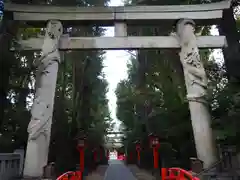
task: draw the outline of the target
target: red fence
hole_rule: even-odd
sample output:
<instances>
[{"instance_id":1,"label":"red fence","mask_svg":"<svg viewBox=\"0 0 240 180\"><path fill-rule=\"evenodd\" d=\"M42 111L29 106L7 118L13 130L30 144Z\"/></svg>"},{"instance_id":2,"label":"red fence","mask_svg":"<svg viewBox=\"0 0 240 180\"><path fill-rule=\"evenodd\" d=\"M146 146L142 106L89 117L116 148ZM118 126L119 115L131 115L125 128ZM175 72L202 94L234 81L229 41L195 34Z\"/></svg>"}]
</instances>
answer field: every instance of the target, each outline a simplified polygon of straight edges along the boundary
<instances>
[{"instance_id":1,"label":"red fence","mask_svg":"<svg viewBox=\"0 0 240 180\"><path fill-rule=\"evenodd\" d=\"M162 180L200 180L199 178L195 177L189 172L183 169L179 168L162 168L161 170Z\"/></svg>"},{"instance_id":2,"label":"red fence","mask_svg":"<svg viewBox=\"0 0 240 180\"><path fill-rule=\"evenodd\" d=\"M161 170L162 180L200 180L199 178L195 177L189 172L183 169L179 168L162 168ZM57 180L82 180L82 173L80 171L74 172L73 171L69 171L58 177Z\"/></svg>"},{"instance_id":3,"label":"red fence","mask_svg":"<svg viewBox=\"0 0 240 180\"><path fill-rule=\"evenodd\" d=\"M58 177L57 180L82 180L82 173L80 171L74 172L72 171L68 171L70 172L67 172Z\"/></svg>"}]
</instances>

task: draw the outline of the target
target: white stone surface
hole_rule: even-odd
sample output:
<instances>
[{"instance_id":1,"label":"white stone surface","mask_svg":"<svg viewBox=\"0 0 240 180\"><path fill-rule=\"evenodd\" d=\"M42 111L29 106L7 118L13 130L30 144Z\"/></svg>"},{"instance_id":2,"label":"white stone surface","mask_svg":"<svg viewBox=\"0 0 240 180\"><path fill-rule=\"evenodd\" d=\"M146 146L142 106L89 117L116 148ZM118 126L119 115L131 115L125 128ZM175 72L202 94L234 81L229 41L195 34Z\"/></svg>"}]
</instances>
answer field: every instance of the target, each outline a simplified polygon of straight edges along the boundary
<instances>
[{"instance_id":1,"label":"white stone surface","mask_svg":"<svg viewBox=\"0 0 240 180\"><path fill-rule=\"evenodd\" d=\"M37 66L36 81L36 86L35 84L36 91L34 100L31 112L32 116L31 120L28 127L28 133L29 133L27 149L25 161L24 173L24 177L41 177L43 174L43 166L47 165L48 151L51 131L52 117L53 108L58 69L58 65L60 61L60 57L58 49L58 43L63 31L62 24L58 21L52 20L48 22L44 40L42 47L42 56L33 63Z\"/></svg>"},{"instance_id":2,"label":"white stone surface","mask_svg":"<svg viewBox=\"0 0 240 180\"><path fill-rule=\"evenodd\" d=\"M88 50L97 50L101 49L110 50L133 49L153 49L166 48L175 49L180 47L179 43L176 37L170 36L129 36L125 37L76 37L66 38L62 37L60 41L61 42L59 46L60 50L70 50L68 49L81 50L83 49ZM225 46L226 40L225 36L198 36L197 39L197 46L200 48L221 48ZM19 42L21 45L20 50L40 50L44 39L42 38L33 38L26 40L20 40ZM124 36L124 33L117 32L117 35Z\"/></svg>"},{"instance_id":3,"label":"white stone surface","mask_svg":"<svg viewBox=\"0 0 240 180\"><path fill-rule=\"evenodd\" d=\"M201 21L205 19L213 19L213 20L222 18L222 10L230 7L231 1L227 0L221 2L205 4L195 5L187 5L151 6L138 6L116 7L70 7L50 6L22 5L5 3L5 11L13 11L13 16L14 20L27 21L45 21L49 19L53 19L77 21L81 24L81 22L94 21L100 23L106 23L109 25L113 25L115 21L127 21L129 20L141 23L142 20L148 20L154 22L161 20L176 20L182 18L190 18Z\"/></svg>"},{"instance_id":4,"label":"white stone surface","mask_svg":"<svg viewBox=\"0 0 240 180\"><path fill-rule=\"evenodd\" d=\"M213 142L213 138L211 126L211 118L206 99L207 93L207 79L203 64L201 61L197 45L197 41L194 32L194 22L191 20L183 19L178 22L177 27L177 33L181 47L181 51L179 54L181 62L183 67L187 92L187 98L189 102L189 106L194 136L197 154L198 158L203 161L205 169L209 167L216 162L216 157L215 146Z\"/></svg>"}]
</instances>

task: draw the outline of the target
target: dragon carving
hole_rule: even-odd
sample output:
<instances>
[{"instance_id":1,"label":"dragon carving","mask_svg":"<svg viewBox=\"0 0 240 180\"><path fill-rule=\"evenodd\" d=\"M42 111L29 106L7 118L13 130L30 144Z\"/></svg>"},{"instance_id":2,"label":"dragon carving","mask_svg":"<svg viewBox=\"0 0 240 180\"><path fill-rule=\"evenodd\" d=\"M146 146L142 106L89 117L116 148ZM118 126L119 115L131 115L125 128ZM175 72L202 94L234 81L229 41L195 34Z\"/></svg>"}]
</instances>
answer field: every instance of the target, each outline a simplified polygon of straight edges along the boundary
<instances>
[{"instance_id":1,"label":"dragon carving","mask_svg":"<svg viewBox=\"0 0 240 180\"><path fill-rule=\"evenodd\" d=\"M53 96L47 96L54 92L55 94L55 87L51 87L51 73L57 69L54 65L55 64L60 62L60 57L58 49L58 45L60 37L63 33L63 29L62 24L58 21L52 20L48 22L45 34L44 42L42 48L42 53L41 57L35 60L33 65L37 67L35 89L36 87L35 97L32 108L31 112L32 116L31 120L28 126L29 140L33 140L38 138L41 133L46 134L51 126L51 122L53 105L54 93Z\"/></svg>"},{"instance_id":2,"label":"dragon carving","mask_svg":"<svg viewBox=\"0 0 240 180\"><path fill-rule=\"evenodd\" d=\"M180 21L177 26L177 29L178 39L180 43L181 47L181 51L179 54L180 58L184 71L185 78L188 95L187 94L187 99L190 101L194 101L205 102L206 97L207 93L207 79L204 67L202 62L201 61L198 49L196 42L196 38L193 32L194 32L194 23L192 20L188 20L184 19L185 20L180 20Z\"/></svg>"}]
</instances>

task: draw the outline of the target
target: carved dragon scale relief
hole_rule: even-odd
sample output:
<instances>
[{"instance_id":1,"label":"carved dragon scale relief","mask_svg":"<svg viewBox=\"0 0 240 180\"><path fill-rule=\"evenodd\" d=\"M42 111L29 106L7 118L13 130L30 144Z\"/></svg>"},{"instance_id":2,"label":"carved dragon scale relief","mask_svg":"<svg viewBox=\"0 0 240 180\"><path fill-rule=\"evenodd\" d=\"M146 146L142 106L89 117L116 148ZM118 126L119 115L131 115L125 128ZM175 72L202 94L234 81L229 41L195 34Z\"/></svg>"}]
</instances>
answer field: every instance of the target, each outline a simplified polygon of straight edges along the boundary
<instances>
[{"instance_id":1,"label":"carved dragon scale relief","mask_svg":"<svg viewBox=\"0 0 240 180\"><path fill-rule=\"evenodd\" d=\"M47 88L46 87L44 87L44 82L42 80L43 76L48 76L50 72L47 70L49 66L56 62L60 63L60 58L58 48L58 44L61 34L62 36L63 29L61 23L58 21L49 21L47 27L43 46L42 51L42 56L34 61L34 65L37 67L36 78L36 84L35 82L36 91L32 109L31 111L32 117L28 127L29 136L29 140L37 139L38 137L42 132L45 136L50 127L52 115L52 110L51 106L52 106L51 102L47 102L41 96L41 92L42 88Z\"/></svg>"},{"instance_id":2,"label":"carved dragon scale relief","mask_svg":"<svg viewBox=\"0 0 240 180\"><path fill-rule=\"evenodd\" d=\"M194 22L191 20L184 19L186 20L180 20L180 22L177 27L178 31L178 37L177 37L181 45L181 52L179 53L181 62L183 67L188 91L187 99L190 101L195 101L204 103L206 101L207 91L206 92L207 86L207 80L206 75L198 50L196 43L196 38L194 34ZM187 27L188 25L192 27L191 28Z\"/></svg>"}]
</instances>

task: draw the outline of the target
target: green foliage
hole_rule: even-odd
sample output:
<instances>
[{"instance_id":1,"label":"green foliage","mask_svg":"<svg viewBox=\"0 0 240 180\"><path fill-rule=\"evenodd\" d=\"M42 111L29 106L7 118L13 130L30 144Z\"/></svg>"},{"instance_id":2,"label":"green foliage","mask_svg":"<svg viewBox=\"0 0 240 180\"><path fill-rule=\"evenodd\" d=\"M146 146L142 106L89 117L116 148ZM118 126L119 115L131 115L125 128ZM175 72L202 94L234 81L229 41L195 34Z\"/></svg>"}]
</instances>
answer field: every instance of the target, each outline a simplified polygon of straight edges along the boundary
<instances>
[{"instance_id":1,"label":"green foliage","mask_svg":"<svg viewBox=\"0 0 240 180\"><path fill-rule=\"evenodd\" d=\"M238 33L239 31L240 33L240 17L238 17L236 22L237 22Z\"/></svg>"},{"instance_id":2,"label":"green foliage","mask_svg":"<svg viewBox=\"0 0 240 180\"><path fill-rule=\"evenodd\" d=\"M240 145L238 140L240 133L239 128L236 128L239 126L240 110L240 98L239 93L240 87L231 85L232 84L225 84L227 85L223 88L222 88L220 92L219 91L215 100L216 107L217 108L213 109L213 114L214 120L213 127L216 131L215 132L217 138L221 140L229 140L230 142L239 146Z\"/></svg>"}]
</instances>

